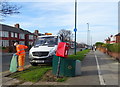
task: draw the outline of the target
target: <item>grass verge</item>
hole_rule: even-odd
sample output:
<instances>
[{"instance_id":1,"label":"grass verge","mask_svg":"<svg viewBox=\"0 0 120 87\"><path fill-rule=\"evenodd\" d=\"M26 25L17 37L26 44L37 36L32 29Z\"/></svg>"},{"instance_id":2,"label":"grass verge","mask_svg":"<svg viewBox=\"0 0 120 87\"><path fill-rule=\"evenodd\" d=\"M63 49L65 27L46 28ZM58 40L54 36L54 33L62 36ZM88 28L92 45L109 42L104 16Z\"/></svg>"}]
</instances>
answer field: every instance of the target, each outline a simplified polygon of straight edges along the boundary
<instances>
[{"instance_id":1,"label":"grass verge","mask_svg":"<svg viewBox=\"0 0 120 87\"><path fill-rule=\"evenodd\" d=\"M58 78L54 75L52 73L52 67L50 66L32 66L27 69L21 72L16 72L10 75L9 77L14 78L16 78L22 81L22 83L29 81L32 82L44 81L45 82L63 82L67 80L67 77L62 77Z\"/></svg>"},{"instance_id":2,"label":"grass verge","mask_svg":"<svg viewBox=\"0 0 120 87\"><path fill-rule=\"evenodd\" d=\"M73 59L74 59L78 60L83 61L83 60L85 56L85 54L86 54L91 50L88 49L86 50L80 51L75 54L77 55L69 55L68 58Z\"/></svg>"},{"instance_id":3,"label":"grass verge","mask_svg":"<svg viewBox=\"0 0 120 87\"><path fill-rule=\"evenodd\" d=\"M18 72L14 73L10 75L10 77L20 79L18 80L27 81L35 82L39 81L42 77L47 71L52 69L52 67L48 66L31 66L31 67L25 70L26 71Z\"/></svg>"}]
</instances>

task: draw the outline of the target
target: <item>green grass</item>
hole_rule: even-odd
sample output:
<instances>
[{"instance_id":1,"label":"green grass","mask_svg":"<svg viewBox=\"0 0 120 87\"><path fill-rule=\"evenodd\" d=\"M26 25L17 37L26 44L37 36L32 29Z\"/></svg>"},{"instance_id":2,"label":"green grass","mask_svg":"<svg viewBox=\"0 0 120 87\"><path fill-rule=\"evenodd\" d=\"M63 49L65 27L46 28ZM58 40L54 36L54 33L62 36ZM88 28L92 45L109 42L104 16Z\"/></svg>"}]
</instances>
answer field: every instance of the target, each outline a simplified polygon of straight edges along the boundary
<instances>
[{"instance_id":1,"label":"green grass","mask_svg":"<svg viewBox=\"0 0 120 87\"><path fill-rule=\"evenodd\" d=\"M56 81L59 82L63 82L67 80L67 77L62 77L64 78L57 78Z\"/></svg>"},{"instance_id":2,"label":"green grass","mask_svg":"<svg viewBox=\"0 0 120 87\"><path fill-rule=\"evenodd\" d=\"M68 58L73 59L74 59L78 60L83 61L83 60L85 56L85 54L87 54L90 50L87 49L87 50L80 51L75 54L77 55L69 55Z\"/></svg>"},{"instance_id":3,"label":"green grass","mask_svg":"<svg viewBox=\"0 0 120 87\"><path fill-rule=\"evenodd\" d=\"M107 51L113 52L120 53L120 43L116 43L112 44L105 44L105 47L109 50Z\"/></svg>"},{"instance_id":4,"label":"green grass","mask_svg":"<svg viewBox=\"0 0 120 87\"><path fill-rule=\"evenodd\" d=\"M32 66L30 67L24 71L21 72L17 72L10 75L10 77L19 79L20 80L23 82L27 82L28 81L33 82L37 82L41 80L44 81L48 81L49 79L50 83L53 79L53 82L63 82L67 80L67 77L57 78L56 79L56 75L55 77L52 73L49 73L49 76L46 77L46 73L47 71L51 71L52 69L52 67L48 66ZM48 77L51 76L53 77Z\"/></svg>"},{"instance_id":5,"label":"green grass","mask_svg":"<svg viewBox=\"0 0 120 87\"><path fill-rule=\"evenodd\" d=\"M35 82L39 81L42 77L47 71L52 69L52 67L48 66L31 66L31 67L24 71L15 73L10 76L10 77L19 79L23 81L28 81Z\"/></svg>"}]
</instances>

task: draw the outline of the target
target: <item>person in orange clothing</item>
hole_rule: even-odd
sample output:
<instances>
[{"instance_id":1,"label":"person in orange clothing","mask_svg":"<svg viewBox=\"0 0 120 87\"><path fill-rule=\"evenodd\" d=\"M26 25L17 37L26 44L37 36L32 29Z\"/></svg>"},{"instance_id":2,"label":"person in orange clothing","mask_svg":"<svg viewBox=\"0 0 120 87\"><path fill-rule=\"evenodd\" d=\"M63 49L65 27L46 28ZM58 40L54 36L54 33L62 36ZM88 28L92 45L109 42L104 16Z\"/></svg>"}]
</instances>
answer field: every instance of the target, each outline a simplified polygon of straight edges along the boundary
<instances>
[{"instance_id":1,"label":"person in orange clothing","mask_svg":"<svg viewBox=\"0 0 120 87\"><path fill-rule=\"evenodd\" d=\"M29 48L27 46L18 44L18 42L16 42L15 41L14 46L16 46L16 51L17 51L16 55L18 55L18 71L23 71L24 70L25 58L26 52L25 54L25 49Z\"/></svg>"}]
</instances>

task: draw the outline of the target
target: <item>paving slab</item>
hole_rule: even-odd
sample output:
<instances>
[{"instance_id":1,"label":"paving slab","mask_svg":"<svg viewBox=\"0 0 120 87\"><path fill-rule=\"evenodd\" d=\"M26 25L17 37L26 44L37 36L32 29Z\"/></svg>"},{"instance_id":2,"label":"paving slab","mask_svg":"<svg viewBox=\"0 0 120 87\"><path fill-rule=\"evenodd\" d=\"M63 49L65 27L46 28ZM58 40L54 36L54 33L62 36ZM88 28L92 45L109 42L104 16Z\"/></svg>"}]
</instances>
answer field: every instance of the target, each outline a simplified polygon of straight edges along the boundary
<instances>
[{"instance_id":1,"label":"paving slab","mask_svg":"<svg viewBox=\"0 0 120 87\"><path fill-rule=\"evenodd\" d=\"M11 78L6 77L2 78L2 84L7 83L5 82L10 81L14 79L12 78Z\"/></svg>"},{"instance_id":2,"label":"paving slab","mask_svg":"<svg viewBox=\"0 0 120 87\"><path fill-rule=\"evenodd\" d=\"M62 82L42 82L40 81L34 84L32 85L70 85L68 83Z\"/></svg>"},{"instance_id":3,"label":"paving slab","mask_svg":"<svg viewBox=\"0 0 120 87\"><path fill-rule=\"evenodd\" d=\"M2 84L3 85L15 85L20 82L20 81L16 79L11 79L13 80L10 80Z\"/></svg>"},{"instance_id":4,"label":"paving slab","mask_svg":"<svg viewBox=\"0 0 120 87\"><path fill-rule=\"evenodd\" d=\"M29 82L25 82L23 83L19 85L33 85L35 83Z\"/></svg>"}]
</instances>

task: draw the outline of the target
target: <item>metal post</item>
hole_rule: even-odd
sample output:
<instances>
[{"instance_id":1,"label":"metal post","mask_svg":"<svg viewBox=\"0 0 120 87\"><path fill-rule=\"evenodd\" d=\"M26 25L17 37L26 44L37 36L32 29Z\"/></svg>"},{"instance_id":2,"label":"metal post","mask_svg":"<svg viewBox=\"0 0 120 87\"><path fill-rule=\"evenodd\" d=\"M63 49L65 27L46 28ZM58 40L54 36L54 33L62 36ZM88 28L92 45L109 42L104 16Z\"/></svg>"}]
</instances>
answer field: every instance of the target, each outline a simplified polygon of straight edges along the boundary
<instances>
[{"instance_id":1,"label":"metal post","mask_svg":"<svg viewBox=\"0 0 120 87\"><path fill-rule=\"evenodd\" d=\"M75 0L75 29L78 29L76 28L77 24L77 0ZM75 43L75 48L74 53L76 56L76 30L75 32L75 41L74 45Z\"/></svg>"},{"instance_id":2,"label":"metal post","mask_svg":"<svg viewBox=\"0 0 120 87\"><path fill-rule=\"evenodd\" d=\"M91 47L92 45L92 35L91 37Z\"/></svg>"},{"instance_id":3,"label":"metal post","mask_svg":"<svg viewBox=\"0 0 120 87\"><path fill-rule=\"evenodd\" d=\"M55 74L57 74L57 78L59 78L60 68L61 58L59 57L57 69L57 73Z\"/></svg>"},{"instance_id":4,"label":"metal post","mask_svg":"<svg viewBox=\"0 0 120 87\"><path fill-rule=\"evenodd\" d=\"M89 23L87 23L88 27L87 34L87 45L89 45Z\"/></svg>"}]
</instances>

